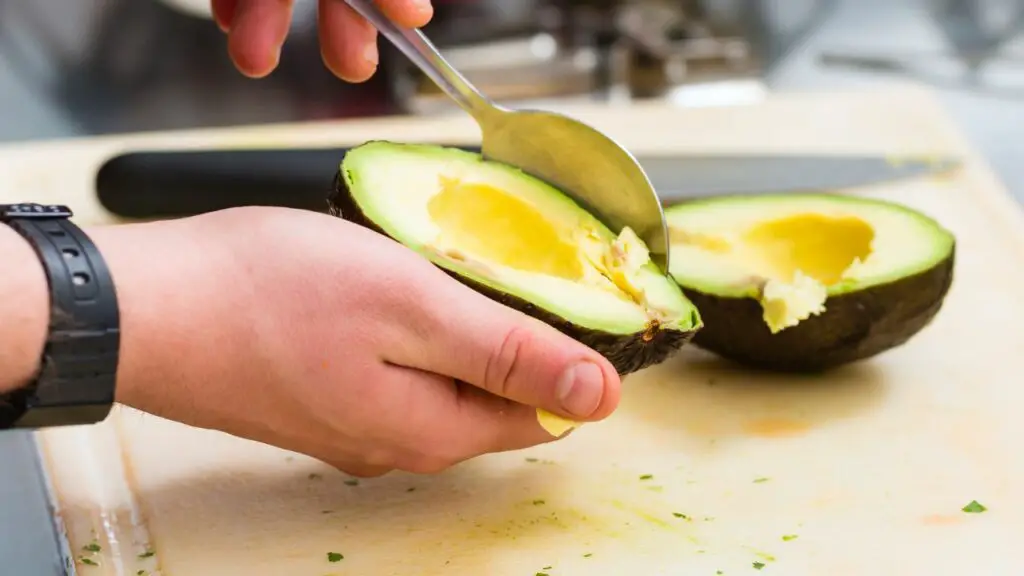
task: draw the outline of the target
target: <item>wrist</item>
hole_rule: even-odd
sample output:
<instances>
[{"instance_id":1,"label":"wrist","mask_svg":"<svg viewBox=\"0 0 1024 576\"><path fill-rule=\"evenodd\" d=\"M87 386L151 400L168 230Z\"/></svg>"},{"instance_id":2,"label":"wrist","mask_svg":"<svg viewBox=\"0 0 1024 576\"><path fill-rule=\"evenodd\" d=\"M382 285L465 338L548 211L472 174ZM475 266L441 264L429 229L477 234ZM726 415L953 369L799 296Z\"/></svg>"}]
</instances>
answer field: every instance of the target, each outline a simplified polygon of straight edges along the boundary
<instances>
[{"instance_id":1,"label":"wrist","mask_svg":"<svg viewBox=\"0 0 1024 576\"><path fill-rule=\"evenodd\" d=\"M138 224L87 227L83 229L103 256L117 292L120 318L120 344L118 368L116 378L115 399L118 403L133 406L137 403L142 388L157 376L168 352L161 347L150 345L158 337L153 332L159 330L160 322L155 309L164 298L163 290L158 273L155 278L148 273L174 264L161 261L159 254L147 255L148 239L147 227L160 225Z\"/></svg>"},{"instance_id":2,"label":"wrist","mask_svg":"<svg viewBox=\"0 0 1024 576\"><path fill-rule=\"evenodd\" d=\"M208 361L218 351L210 349L211 333L218 322L213 304L225 295L222 287L213 285L225 263L218 264L217 251L200 238L191 219L172 221L92 227L85 230L103 255L117 291L121 321L121 345L115 399L119 403L151 413L182 419L175 406L190 405L194 386L203 380Z\"/></svg>"},{"instance_id":3,"label":"wrist","mask_svg":"<svg viewBox=\"0 0 1024 576\"><path fill-rule=\"evenodd\" d=\"M19 389L29 384L34 378L39 369L48 329L49 315L49 291L43 266L29 243L9 226L0 223L0 253L4 254L6 271L4 281L0 283L0 373L0 394Z\"/></svg>"}]
</instances>

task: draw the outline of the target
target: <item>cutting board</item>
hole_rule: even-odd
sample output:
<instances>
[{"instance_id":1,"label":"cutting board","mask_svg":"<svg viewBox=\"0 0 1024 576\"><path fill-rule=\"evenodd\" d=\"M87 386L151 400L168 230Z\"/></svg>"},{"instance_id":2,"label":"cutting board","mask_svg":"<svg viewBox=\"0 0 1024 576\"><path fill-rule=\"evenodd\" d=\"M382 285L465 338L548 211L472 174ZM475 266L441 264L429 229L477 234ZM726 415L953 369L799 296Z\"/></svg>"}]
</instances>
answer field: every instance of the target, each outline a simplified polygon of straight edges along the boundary
<instances>
[{"instance_id":1,"label":"cutting board","mask_svg":"<svg viewBox=\"0 0 1024 576\"><path fill-rule=\"evenodd\" d=\"M102 546L98 567L78 564L79 574L135 574L138 569L165 576L490 575L726 575L759 573L795 575L1016 574L1024 569L1018 538L1024 534L1024 391L1024 216L980 158L970 149L929 92L901 85L885 91L776 95L759 105L681 110L651 104L630 108L581 107L570 110L638 151L957 153L965 157L965 168L950 177L878 185L850 193L894 199L922 209L958 236L957 273L945 307L930 326L901 348L823 376L792 377L745 371L694 349L625 379L621 407L609 420L585 426L565 440L533 449L484 457L432 477L397 473L359 483L309 458L213 432L193 429L123 408L100 426L39 432L61 520L75 552L95 539ZM106 157L131 149L348 144L371 138L476 141L476 128L462 119L393 119L121 136L0 149L0 199L70 203L83 223L113 219L92 197L91 176ZM988 508L983 514L961 511L972 500Z\"/></svg>"}]
</instances>

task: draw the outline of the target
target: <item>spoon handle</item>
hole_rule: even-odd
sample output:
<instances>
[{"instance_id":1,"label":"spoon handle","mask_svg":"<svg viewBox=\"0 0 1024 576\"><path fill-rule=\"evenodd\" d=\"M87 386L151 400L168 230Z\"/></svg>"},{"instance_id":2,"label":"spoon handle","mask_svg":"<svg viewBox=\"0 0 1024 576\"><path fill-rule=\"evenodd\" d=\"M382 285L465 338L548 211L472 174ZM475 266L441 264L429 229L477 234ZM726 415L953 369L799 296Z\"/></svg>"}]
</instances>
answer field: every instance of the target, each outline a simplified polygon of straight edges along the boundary
<instances>
[{"instance_id":1,"label":"spoon handle","mask_svg":"<svg viewBox=\"0 0 1024 576\"><path fill-rule=\"evenodd\" d=\"M344 0L347 4L364 18L394 45L463 109L476 118L494 108L493 104L447 62L426 36L417 29L406 29L398 26L379 10L372 0Z\"/></svg>"}]
</instances>

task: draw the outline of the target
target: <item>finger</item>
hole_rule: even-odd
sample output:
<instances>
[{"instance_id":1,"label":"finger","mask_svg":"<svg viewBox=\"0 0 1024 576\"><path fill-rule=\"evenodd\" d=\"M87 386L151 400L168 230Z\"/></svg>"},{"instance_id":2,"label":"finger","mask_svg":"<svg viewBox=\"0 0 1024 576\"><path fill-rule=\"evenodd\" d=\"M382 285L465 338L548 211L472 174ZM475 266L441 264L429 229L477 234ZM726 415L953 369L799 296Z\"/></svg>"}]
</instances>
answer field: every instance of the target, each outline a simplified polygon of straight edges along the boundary
<instances>
[{"instance_id":1,"label":"finger","mask_svg":"<svg viewBox=\"0 0 1024 576\"><path fill-rule=\"evenodd\" d=\"M433 9L430 0L377 0L377 4L385 15L401 27L418 28L424 26L429 22L433 14Z\"/></svg>"},{"instance_id":2,"label":"finger","mask_svg":"<svg viewBox=\"0 0 1024 576\"><path fill-rule=\"evenodd\" d=\"M493 395L469 385L458 386L452 379L411 368L390 366L388 372L389 397L403 399L384 408L387 413L383 421L399 423L407 437L407 455L397 463L399 468L418 473L435 473L464 460L483 454L517 449L552 441L552 437L537 424L534 409Z\"/></svg>"},{"instance_id":3,"label":"finger","mask_svg":"<svg viewBox=\"0 0 1024 576\"><path fill-rule=\"evenodd\" d=\"M420 283L413 296L416 300L403 324L411 332L390 350L388 360L398 364L447 375L475 385L495 395L581 421L599 420L610 415L619 402L620 378L608 360L590 348L535 319L498 303L459 283L438 270L432 281Z\"/></svg>"},{"instance_id":4,"label":"finger","mask_svg":"<svg viewBox=\"0 0 1024 576\"><path fill-rule=\"evenodd\" d=\"M292 15L292 0L237 0L230 26L228 45L229 54L239 71L248 76L255 78L264 77L275 69L279 61L280 51L288 32Z\"/></svg>"},{"instance_id":5,"label":"finger","mask_svg":"<svg viewBox=\"0 0 1024 576\"><path fill-rule=\"evenodd\" d=\"M211 0L211 10L213 18L215 22L222 32L227 33L230 29L234 14L239 0Z\"/></svg>"},{"instance_id":6,"label":"finger","mask_svg":"<svg viewBox=\"0 0 1024 576\"><path fill-rule=\"evenodd\" d=\"M377 46L377 31L342 0L319 0L318 31L322 59L329 70L341 79L355 83L364 81L371 77L376 70L379 58Z\"/></svg>"}]
</instances>

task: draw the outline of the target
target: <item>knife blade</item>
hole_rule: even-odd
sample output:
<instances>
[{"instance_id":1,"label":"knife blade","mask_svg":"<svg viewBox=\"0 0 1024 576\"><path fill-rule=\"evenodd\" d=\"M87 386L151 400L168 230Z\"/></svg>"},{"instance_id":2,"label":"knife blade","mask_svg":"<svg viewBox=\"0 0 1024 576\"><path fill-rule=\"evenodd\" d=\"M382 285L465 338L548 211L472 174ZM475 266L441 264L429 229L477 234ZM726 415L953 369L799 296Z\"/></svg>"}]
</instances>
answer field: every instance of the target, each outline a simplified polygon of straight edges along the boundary
<instances>
[{"instance_id":1,"label":"knife blade","mask_svg":"<svg viewBox=\"0 0 1024 576\"><path fill-rule=\"evenodd\" d=\"M669 204L691 198L729 194L762 194L816 191L839 191L892 181L940 174L954 169L960 165L959 159L947 156L924 157L847 156L835 155L743 155L691 156L646 157L639 160L654 183L663 203Z\"/></svg>"},{"instance_id":2,"label":"knife blade","mask_svg":"<svg viewBox=\"0 0 1024 576\"><path fill-rule=\"evenodd\" d=\"M108 211L122 217L143 219L186 216L241 205L270 205L324 211L334 175L347 147L274 149L144 150L123 153L107 160L96 173L95 187L100 201ZM901 158L880 156L794 155L694 155L685 154L637 155L665 205L695 198L725 194L757 194L804 191L834 191L941 173L957 168L960 160L948 156ZM467 150L480 151L472 146L459 146Z\"/></svg>"}]
</instances>

